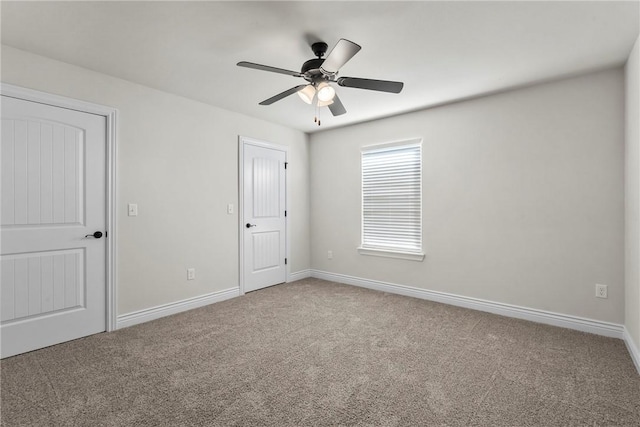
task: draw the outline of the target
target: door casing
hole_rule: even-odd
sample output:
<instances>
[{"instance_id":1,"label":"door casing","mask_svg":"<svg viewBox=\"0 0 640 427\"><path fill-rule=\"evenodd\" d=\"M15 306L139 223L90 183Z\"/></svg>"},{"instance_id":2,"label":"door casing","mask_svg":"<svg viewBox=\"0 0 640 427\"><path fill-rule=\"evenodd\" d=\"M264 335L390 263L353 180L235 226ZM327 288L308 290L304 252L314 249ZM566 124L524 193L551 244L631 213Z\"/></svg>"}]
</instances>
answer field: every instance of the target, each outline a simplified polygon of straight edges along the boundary
<instances>
[{"instance_id":1,"label":"door casing","mask_svg":"<svg viewBox=\"0 0 640 427\"><path fill-rule=\"evenodd\" d=\"M117 121L118 111L114 108L47 93L5 83L0 83L0 94L9 97L97 115L105 117L106 123L106 181L107 185L106 192L106 223L107 229L105 270L106 274L105 280L106 290L106 331L110 332L116 329L117 309L117 231L116 224L117 202L116 194L117 188Z\"/></svg>"},{"instance_id":2,"label":"door casing","mask_svg":"<svg viewBox=\"0 0 640 427\"><path fill-rule=\"evenodd\" d=\"M289 156L289 148L286 146L272 143L244 136L239 136L238 147L238 181L239 193L238 212L239 260L239 291L240 295L245 295L244 276L244 179L244 149L245 145L252 145L286 152L285 153L285 161L288 162ZM285 236L286 245L285 250L286 258L290 260L290 236L288 222L288 216L285 221ZM290 195L289 186L289 180L285 172L285 199L286 211L289 212ZM285 281L289 283L290 269L290 264L285 265Z\"/></svg>"}]
</instances>

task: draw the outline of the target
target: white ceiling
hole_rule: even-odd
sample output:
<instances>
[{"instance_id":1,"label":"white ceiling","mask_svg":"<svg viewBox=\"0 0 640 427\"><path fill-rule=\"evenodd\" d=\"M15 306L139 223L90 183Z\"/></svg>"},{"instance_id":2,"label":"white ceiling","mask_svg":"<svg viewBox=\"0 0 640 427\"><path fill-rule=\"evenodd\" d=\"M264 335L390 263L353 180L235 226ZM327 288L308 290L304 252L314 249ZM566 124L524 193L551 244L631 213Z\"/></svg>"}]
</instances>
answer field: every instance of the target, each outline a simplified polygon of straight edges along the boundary
<instances>
[{"instance_id":1,"label":"white ceiling","mask_svg":"<svg viewBox=\"0 0 640 427\"><path fill-rule=\"evenodd\" d=\"M419 109L556 77L623 64L639 34L639 2L581 2L267 2L2 2L2 43L107 74L304 131L311 132ZM344 76L404 81L404 90L399 95L338 87L338 93L347 110L345 115L333 118L327 108L322 109L322 128L313 123L314 109L293 95L270 106L259 106L258 102L303 82L300 78L237 67L236 63L243 60L297 71L305 60L313 58L310 42L321 40L333 46L341 37L361 44L362 50L339 71Z\"/></svg>"}]
</instances>

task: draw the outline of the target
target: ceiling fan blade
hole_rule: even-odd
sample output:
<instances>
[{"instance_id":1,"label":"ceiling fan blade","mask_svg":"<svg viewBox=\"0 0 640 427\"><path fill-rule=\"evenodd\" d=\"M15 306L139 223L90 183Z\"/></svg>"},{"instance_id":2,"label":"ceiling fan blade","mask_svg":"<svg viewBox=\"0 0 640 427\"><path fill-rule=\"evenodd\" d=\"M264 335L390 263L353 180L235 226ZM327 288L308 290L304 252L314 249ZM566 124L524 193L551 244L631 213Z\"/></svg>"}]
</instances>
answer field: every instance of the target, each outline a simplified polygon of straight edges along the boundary
<instances>
[{"instance_id":1,"label":"ceiling fan blade","mask_svg":"<svg viewBox=\"0 0 640 427\"><path fill-rule=\"evenodd\" d=\"M333 103L329 105L328 106L333 116L338 116L346 113L346 109L344 107L337 94L336 94L333 99Z\"/></svg>"},{"instance_id":2,"label":"ceiling fan blade","mask_svg":"<svg viewBox=\"0 0 640 427\"><path fill-rule=\"evenodd\" d=\"M303 76L299 72L278 68L250 62L242 61L237 63L238 66L243 67L266 71L283 74L298 77Z\"/></svg>"},{"instance_id":3,"label":"ceiling fan blade","mask_svg":"<svg viewBox=\"0 0 640 427\"><path fill-rule=\"evenodd\" d=\"M331 51L320 67L321 71L326 74L334 74L362 48L357 44L345 39L340 39Z\"/></svg>"},{"instance_id":4,"label":"ceiling fan blade","mask_svg":"<svg viewBox=\"0 0 640 427\"><path fill-rule=\"evenodd\" d=\"M301 85L294 87L276 95L259 103L259 105L269 105L286 97L298 91L307 86L308 85Z\"/></svg>"},{"instance_id":5,"label":"ceiling fan blade","mask_svg":"<svg viewBox=\"0 0 640 427\"><path fill-rule=\"evenodd\" d=\"M401 82L378 80L358 78L348 77L340 77L337 81L338 85L346 87L365 89L393 93L400 93L404 84Z\"/></svg>"}]
</instances>

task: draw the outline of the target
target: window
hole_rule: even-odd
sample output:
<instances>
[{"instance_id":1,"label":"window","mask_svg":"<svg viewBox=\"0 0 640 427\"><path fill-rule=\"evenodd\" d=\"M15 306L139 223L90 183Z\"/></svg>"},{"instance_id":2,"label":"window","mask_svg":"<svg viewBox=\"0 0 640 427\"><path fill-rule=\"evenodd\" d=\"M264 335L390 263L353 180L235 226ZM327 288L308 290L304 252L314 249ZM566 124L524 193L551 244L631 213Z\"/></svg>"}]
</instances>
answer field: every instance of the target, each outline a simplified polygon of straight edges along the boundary
<instances>
[{"instance_id":1,"label":"window","mask_svg":"<svg viewBox=\"0 0 640 427\"><path fill-rule=\"evenodd\" d=\"M421 261L425 258L422 249L422 166L421 139L364 147L362 153L362 244L358 249L361 254L391 257Z\"/></svg>"}]
</instances>

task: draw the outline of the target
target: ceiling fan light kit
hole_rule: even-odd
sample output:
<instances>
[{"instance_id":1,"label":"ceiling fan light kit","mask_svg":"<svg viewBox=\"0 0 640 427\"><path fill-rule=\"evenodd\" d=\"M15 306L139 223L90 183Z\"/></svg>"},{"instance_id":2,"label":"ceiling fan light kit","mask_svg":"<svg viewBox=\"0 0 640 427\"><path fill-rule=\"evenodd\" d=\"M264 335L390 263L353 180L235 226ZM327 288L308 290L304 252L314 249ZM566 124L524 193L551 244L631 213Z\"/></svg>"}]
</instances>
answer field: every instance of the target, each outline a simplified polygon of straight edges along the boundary
<instances>
[{"instance_id":1,"label":"ceiling fan light kit","mask_svg":"<svg viewBox=\"0 0 640 427\"><path fill-rule=\"evenodd\" d=\"M323 102L332 101L335 96L335 89L326 82L323 81L318 84L317 89L317 94L318 100Z\"/></svg>"},{"instance_id":2,"label":"ceiling fan light kit","mask_svg":"<svg viewBox=\"0 0 640 427\"><path fill-rule=\"evenodd\" d=\"M329 106L329 105L333 104L334 100L333 99L326 101L318 100L317 105L317 106L321 107L325 106Z\"/></svg>"},{"instance_id":3,"label":"ceiling fan light kit","mask_svg":"<svg viewBox=\"0 0 640 427\"><path fill-rule=\"evenodd\" d=\"M309 84L297 92L299 96L305 103L310 104L312 103L316 93L316 90L312 84Z\"/></svg>"},{"instance_id":4,"label":"ceiling fan light kit","mask_svg":"<svg viewBox=\"0 0 640 427\"><path fill-rule=\"evenodd\" d=\"M317 58L306 61L299 72L243 61L237 63L238 66L304 78L309 84L296 86L259 103L261 105L269 105L295 93L307 104L315 104L316 110L315 122L320 126L318 107L328 106L333 116L337 116L347 113L334 88L330 83L335 83L339 86L392 93L400 93L404 84L400 82L346 77L337 77L339 69L354 56L362 48L357 44L345 39L340 39L327 57L323 58L329 46L323 42L313 43L311 47Z\"/></svg>"}]
</instances>

